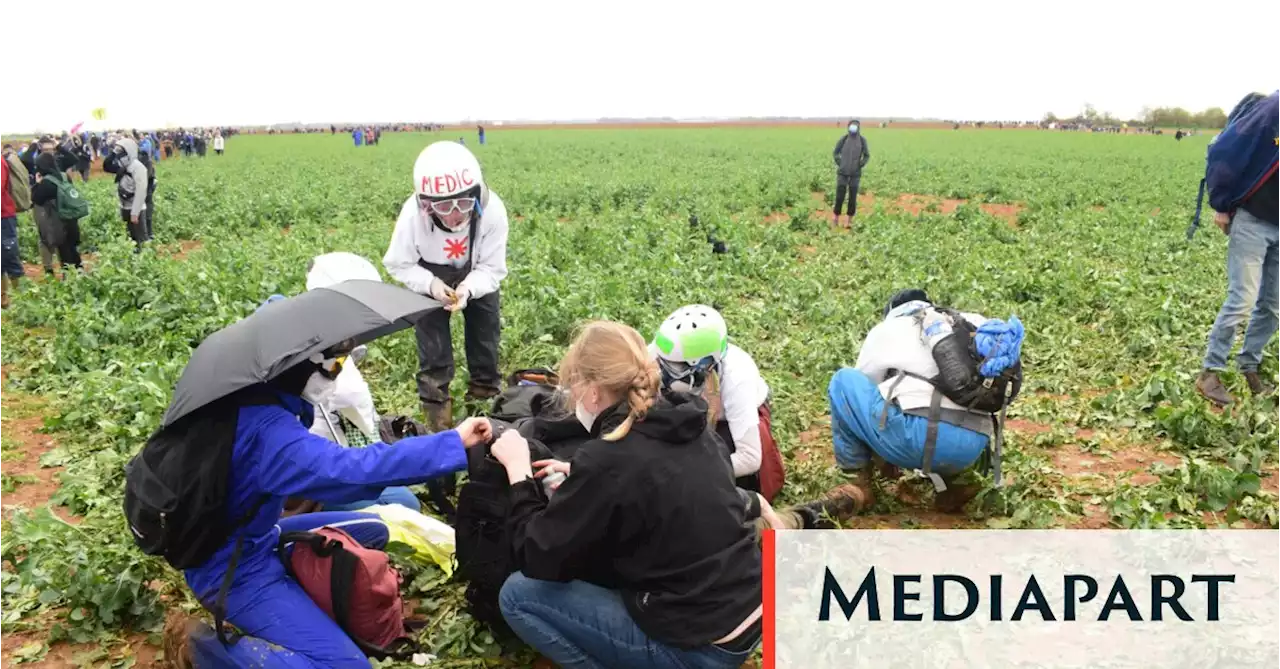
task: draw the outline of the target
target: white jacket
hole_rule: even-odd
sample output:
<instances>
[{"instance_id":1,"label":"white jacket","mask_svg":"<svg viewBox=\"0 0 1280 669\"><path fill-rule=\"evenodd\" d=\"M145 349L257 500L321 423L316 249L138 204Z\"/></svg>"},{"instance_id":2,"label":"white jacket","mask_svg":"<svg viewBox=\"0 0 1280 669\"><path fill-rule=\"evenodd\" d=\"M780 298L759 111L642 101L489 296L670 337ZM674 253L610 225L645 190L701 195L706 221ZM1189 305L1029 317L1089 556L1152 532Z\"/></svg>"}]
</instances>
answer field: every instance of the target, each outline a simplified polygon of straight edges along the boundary
<instances>
[{"instance_id":1,"label":"white jacket","mask_svg":"<svg viewBox=\"0 0 1280 669\"><path fill-rule=\"evenodd\" d=\"M505 205L495 192L490 191L488 204L482 211L475 249L469 248L469 225L454 233L446 233L420 212L416 193L406 200L398 217L383 263L390 274L409 289L428 296L434 276L431 271L417 264L419 259L434 264L445 264L462 267L469 263L472 252L476 254L476 261L469 274L458 287L468 289L472 300L496 291L507 274L506 253L509 223Z\"/></svg>"},{"instance_id":2,"label":"white jacket","mask_svg":"<svg viewBox=\"0 0 1280 669\"><path fill-rule=\"evenodd\" d=\"M324 399L323 405L316 405L310 432L344 446L350 445L339 421L339 416L344 417L351 422L372 442L380 441L377 415L370 389L354 362L348 361L335 379L334 392Z\"/></svg>"},{"instance_id":3,"label":"white jacket","mask_svg":"<svg viewBox=\"0 0 1280 669\"><path fill-rule=\"evenodd\" d=\"M930 407L934 388L930 383L911 377L903 378L890 397L890 389L897 380L897 376L888 375L890 369L904 370L930 379L939 373L937 366L908 305L903 305L871 330L866 336L855 367L878 385L882 396L889 401L896 399L901 409L905 411ZM976 327L988 320L979 314L963 313L962 316ZM943 396L941 403L942 408L964 411L966 409Z\"/></svg>"}]
</instances>

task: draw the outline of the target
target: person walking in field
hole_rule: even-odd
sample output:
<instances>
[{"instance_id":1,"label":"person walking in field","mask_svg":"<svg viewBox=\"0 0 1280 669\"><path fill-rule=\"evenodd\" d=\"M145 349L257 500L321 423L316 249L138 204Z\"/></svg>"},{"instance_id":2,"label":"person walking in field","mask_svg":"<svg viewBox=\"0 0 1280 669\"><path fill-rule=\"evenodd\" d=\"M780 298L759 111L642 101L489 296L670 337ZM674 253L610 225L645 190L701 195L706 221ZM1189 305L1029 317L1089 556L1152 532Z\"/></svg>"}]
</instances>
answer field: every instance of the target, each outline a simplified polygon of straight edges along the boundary
<instances>
[{"instance_id":1,"label":"person walking in field","mask_svg":"<svg viewBox=\"0 0 1280 669\"><path fill-rule=\"evenodd\" d=\"M860 121L854 118L847 126L847 131L836 143L833 153L833 157L837 170L837 185L832 224L839 226L841 208L847 193L848 200L847 213L849 226L856 213L861 174L870 157L868 146L864 136L860 132Z\"/></svg>"},{"instance_id":2,"label":"person walking in field","mask_svg":"<svg viewBox=\"0 0 1280 669\"><path fill-rule=\"evenodd\" d=\"M419 396L429 428L435 431L449 430L452 424L452 402L449 388L456 372L449 323L453 313L462 311L465 321L465 354L470 376L466 399L489 399L499 394L500 284L507 274L506 255L509 222L504 202L486 186L477 159L468 149L452 142L435 142L422 151L414 166L414 192L403 205L382 263L391 276L412 290L440 302L442 308L427 313L416 325L419 368L417 379Z\"/></svg>"},{"instance_id":3,"label":"person walking in field","mask_svg":"<svg viewBox=\"0 0 1280 669\"><path fill-rule=\"evenodd\" d=\"M1235 400L1221 379L1240 324L1248 319L1242 348L1236 363L1252 395L1263 396L1275 393L1275 386L1262 380L1259 371L1263 351L1277 331L1280 263L1277 182L1278 93L1265 96L1254 92L1240 101L1229 116L1228 124L1209 148L1205 177L1210 206L1215 212L1215 223L1229 238L1227 257L1228 292L1210 332L1201 372L1195 383L1198 393L1220 407L1230 404Z\"/></svg>"},{"instance_id":4,"label":"person walking in field","mask_svg":"<svg viewBox=\"0 0 1280 669\"><path fill-rule=\"evenodd\" d=\"M215 135L213 143L215 152L218 156L222 156L224 154L225 144L225 140L220 132Z\"/></svg>"}]
</instances>

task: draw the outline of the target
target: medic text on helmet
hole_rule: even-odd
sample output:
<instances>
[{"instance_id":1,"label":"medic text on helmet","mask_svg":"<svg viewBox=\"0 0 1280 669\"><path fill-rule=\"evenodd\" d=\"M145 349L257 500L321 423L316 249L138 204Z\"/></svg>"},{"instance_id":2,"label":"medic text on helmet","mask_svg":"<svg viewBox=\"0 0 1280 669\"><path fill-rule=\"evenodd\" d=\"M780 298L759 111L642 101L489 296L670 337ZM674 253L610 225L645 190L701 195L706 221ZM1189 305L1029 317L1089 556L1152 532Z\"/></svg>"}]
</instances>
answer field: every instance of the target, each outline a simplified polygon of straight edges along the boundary
<instances>
[{"instance_id":1,"label":"medic text on helmet","mask_svg":"<svg viewBox=\"0 0 1280 669\"><path fill-rule=\"evenodd\" d=\"M438 174L434 176L423 176L420 188L422 193L431 196L453 194L466 189L474 185L475 181L468 168L460 171L446 174Z\"/></svg>"}]
</instances>

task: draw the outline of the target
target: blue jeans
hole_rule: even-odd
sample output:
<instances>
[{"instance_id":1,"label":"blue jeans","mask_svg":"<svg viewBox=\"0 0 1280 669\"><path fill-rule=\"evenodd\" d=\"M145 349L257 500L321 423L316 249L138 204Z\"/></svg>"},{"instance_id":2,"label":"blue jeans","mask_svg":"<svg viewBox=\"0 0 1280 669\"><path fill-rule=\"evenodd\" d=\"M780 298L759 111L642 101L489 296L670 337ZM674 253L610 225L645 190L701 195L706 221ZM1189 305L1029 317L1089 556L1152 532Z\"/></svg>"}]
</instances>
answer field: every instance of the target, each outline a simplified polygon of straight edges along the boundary
<instances>
[{"instance_id":1,"label":"blue jeans","mask_svg":"<svg viewBox=\"0 0 1280 669\"><path fill-rule=\"evenodd\" d=\"M191 634L188 644L196 667L203 669L210 667L232 669L240 667L301 668L368 668L370 663L367 657L332 619L316 605L299 584L288 576L282 563L277 560L251 582L233 587L227 598L227 620L247 635L226 647L217 638L213 627L205 625ZM376 514L344 512L318 512L282 518L278 524L281 532L308 531L327 525L338 527L364 546L381 550L389 540L389 530Z\"/></svg>"},{"instance_id":2,"label":"blue jeans","mask_svg":"<svg viewBox=\"0 0 1280 669\"><path fill-rule=\"evenodd\" d=\"M1243 209L1237 211L1231 224L1227 257L1228 265L1228 286L1227 295L1211 331L1203 364L1205 370L1224 371L1227 366L1227 358L1234 342L1237 328L1247 317L1249 321L1245 334L1243 347L1237 358L1237 367L1242 372L1258 370L1263 350L1278 329L1277 308L1278 301L1277 284L1277 245L1280 232L1277 225L1263 221Z\"/></svg>"},{"instance_id":3,"label":"blue jeans","mask_svg":"<svg viewBox=\"0 0 1280 669\"><path fill-rule=\"evenodd\" d=\"M376 505L384 505L397 504L418 512L422 510L421 504L417 497L409 488L401 486L386 487L376 499L359 501L346 504L324 504L324 510L329 511L356 511Z\"/></svg>"},{"instance_id":4,"label":"blue jeans","mask_svg":"<svg viewBox=\"0 0 1280 669\"><path fill-rule=\"evenodd\" d=\"M18 218L14 217L6 217L2 219L3 233L2 239L3 251L3 274L9 277L22 277L24 272L20 256L18 233Z\"/></svg>"},{"instance_id":5,"label":"blue jeans","mask_svg":"<svg viewBox=\"0 0 1280 669\"><path fill-rule=\"evenodd\" d=\"M922 469L928 417L906 414L894 404L889 405L885 427L882 431L878 424L885 401L876 384L861 371L844 367L833 376L828 391L832 420L832 432L835 456L838 465L845 470L862 468L868 464L873 451L886 461L905 469ZM947 477L960 472L977 460L987 446L988 437L984 434L940 421L931 469L940 476Z\"/></svg>"},{"instance_id":6,"label":"blue jeans","mask_svg":"<svg viewBox=\"0 0 1280 669\"><path fill-rule=\"evenodd\" d=\"M507 579L501 590L499 600L504 618L519 637L549 659L566 669L583 668L634 669L649 668L705 669L738 668L749 658L751 652L733 653L711 644L693 649L675 648L649 638L631 618L618 592L580 581L564 583L531 579L517 571Z\"/></svg>"}]
</instances>

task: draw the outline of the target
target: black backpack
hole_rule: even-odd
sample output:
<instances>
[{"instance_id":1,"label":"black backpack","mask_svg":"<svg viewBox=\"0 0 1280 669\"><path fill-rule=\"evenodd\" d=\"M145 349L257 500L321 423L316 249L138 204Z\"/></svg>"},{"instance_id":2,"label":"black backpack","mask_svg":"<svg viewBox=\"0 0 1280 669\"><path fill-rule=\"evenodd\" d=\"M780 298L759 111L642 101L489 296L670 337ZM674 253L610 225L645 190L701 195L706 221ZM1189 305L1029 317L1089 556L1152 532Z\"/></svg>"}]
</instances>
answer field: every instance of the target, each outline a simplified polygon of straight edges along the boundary
<instances>
[{"instance_id":1,"label":"black backpack","mask_svg":"<svg viewBox=\"0 0 1280 669\"><path fill-rule=\"evenodd\" d=\"M232 521L226 518L227 490L238 417L238 408L247 404L277 403L278 399L267 393L228 397L202 408L169 426L157 429L139 452L125 466L124 514L135 543L147 555L161 556L175 569L187 569L203 565L225 544L233 533L254 518L269 495L265 495L242 516ZM238 536L214 610L217 634L224 643L229 643L222 628L226 595L240 555L244 536Z\"/></svg>"},{"instance_id":2,"label":"black backpack","mask_svg":"<svg viewBox=\"0 0 1280 669\"><path fill-rule=\"evenodd\" d=\"M508 475L503 465L489 454L492 443L468 449L468 478L459 491L455 529L456 580L465 582L466 609L473 618L489 627L500 642L512 642L516 637L501 614L498 597L505 580L516 571L516 562L507 521L510 502ZM541 442L527 436L532 460L551 458L556 455ZM508 429L517 429L510 423L490 418L495 440Z\"/></svg>"},{"instance_id":3,"label":"black backpack","mask_svg":"<svg viewBox=\"0 0 1280 669\"><path fill-rule=\"evenodd\" d=\"M890 397L900 381L908 376L925 381L934 387L928 419L922 471L932 480L938 493L947 487L931 470L940 418L941 400L944 396L967 410L991 414L993 438L986 454L986 468L993 472L994 485L1001 486L1001 464L1003 433L1006 410L1019 394L1023 378L1020 358L995 377L984 377L979 370L987 360L979 353L976 341L977 328L954 309L935 305L931 308L947 317L953 330L933 347L932 356L939 370L937 377L928 378L903 370L889 370L889 376L898 376L887 392ZM880 430L885 427L889 402L885 402L880 419ZM917 323L921 323L925 312L921 309L915 316Z\"/></svg>"}]
</instances>

